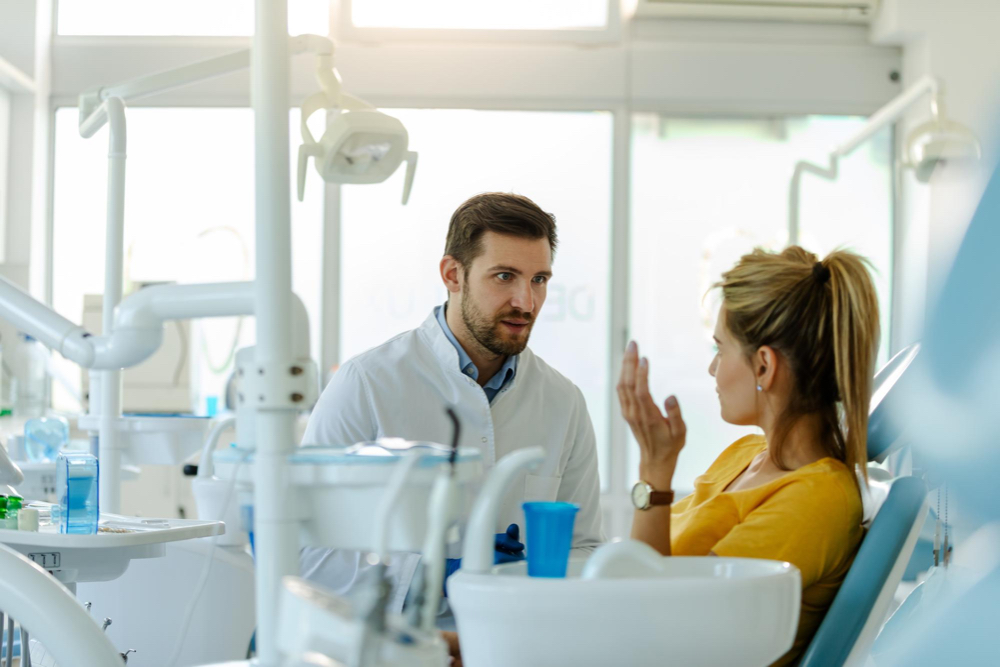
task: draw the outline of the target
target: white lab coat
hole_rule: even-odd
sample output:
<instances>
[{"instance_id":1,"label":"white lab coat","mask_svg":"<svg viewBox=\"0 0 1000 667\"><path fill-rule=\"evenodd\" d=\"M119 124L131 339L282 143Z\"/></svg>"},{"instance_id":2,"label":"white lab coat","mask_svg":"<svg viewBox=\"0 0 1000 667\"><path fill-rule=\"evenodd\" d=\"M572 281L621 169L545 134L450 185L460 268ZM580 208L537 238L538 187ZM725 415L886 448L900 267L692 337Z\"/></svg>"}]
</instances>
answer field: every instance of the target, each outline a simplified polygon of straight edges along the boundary
<instances>
[{"instance_id":1,"label":"white lab coat","mask_svg":"<svg viewBox=\"0 0 1000 667\"><path fill-rule=\"evenodd\" d=\"M525 529L521 503L528 500L563 501L579 505L573 537L573 548L590 550L604 541L595 435L581 390L526 348L519 357L515 376L490 403L480 385L460 371L458 354L432 312L422 325L352 359L341 366L323 392L310 417L303 440L304 445L345 445L387 436L450 444L453 429L444 409L453 407L461 423L460 446L479 448L487 471L507 453L537 444L545 449L548 457L538 469L522 476L508 493L499 514L495 532L501 532L513 522ZM303 556L303 572L314 571L319 558L330 558L313 551L311 557ZM356 576L345 573L336 575L340 582L352 581Z\"/></svg>"},{"instance_id":2,"label":"white lab coat","mask_svg":"<svg viewBox=\"0 0 1000 667\"><path fill-rule=\"evenodd\" d=\"M514 379L500 391L491 405L479 384L460 371L458 354L432 313L422 325L346 362L335 374L312 411L303 440L303 445L341 445L390 436L450 444L453 428L444 410L452 406L461 422L461 446L479 448L487 470L506 454L537 444L547 451L545 463L517 483L503 504L496 528L501 533L511 522L524 526L520 503L529 500L564 501L580 505L574 528L574 547L595 547L603 541L595 434L581 390L527 349L520 354Z\"/></svg>"}]
</instances>

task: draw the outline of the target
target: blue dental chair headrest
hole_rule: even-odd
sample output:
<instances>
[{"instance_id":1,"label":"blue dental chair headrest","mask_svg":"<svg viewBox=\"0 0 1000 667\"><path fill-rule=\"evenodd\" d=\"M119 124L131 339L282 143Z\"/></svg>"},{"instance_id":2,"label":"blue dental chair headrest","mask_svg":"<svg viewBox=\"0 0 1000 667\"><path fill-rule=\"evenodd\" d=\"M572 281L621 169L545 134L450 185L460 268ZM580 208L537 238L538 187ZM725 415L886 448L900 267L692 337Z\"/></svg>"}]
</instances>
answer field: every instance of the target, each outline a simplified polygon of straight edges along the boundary
<instances>
[{"instance_id":1,"label":"blue dental chair headrest","mask_svg":"<svg viewBox=\"0 0 1000 667\"><path fill-rule=\"evenodd\" d=\"M906 372L919 353L920 345L915 343L905 348L895 355L875 375L869 413L867 448L869 461L883 462L888 455L898 447L904 428L898 416L904 413L897 409L896 405L904 392L899 391Z\"/></svg>"}]
</instances>

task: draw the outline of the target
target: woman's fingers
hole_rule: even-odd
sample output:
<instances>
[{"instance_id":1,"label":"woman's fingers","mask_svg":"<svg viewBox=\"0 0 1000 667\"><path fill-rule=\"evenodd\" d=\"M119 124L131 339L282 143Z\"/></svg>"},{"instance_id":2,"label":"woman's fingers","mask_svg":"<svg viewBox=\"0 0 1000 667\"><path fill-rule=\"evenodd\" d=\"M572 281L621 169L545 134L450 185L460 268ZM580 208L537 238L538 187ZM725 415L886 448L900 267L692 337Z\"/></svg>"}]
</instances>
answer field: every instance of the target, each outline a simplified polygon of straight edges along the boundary
<instances>
[{"instance_id":1,"label":"woman's fingers","mask_svg":"<svg viewBox=\"0 0 1000 667\"><path fill-rule=\"evenodd\" d=\"M642 358L637 366L634 391L636 406L636 411L641 419L648 424L653 424L661 421L663 417L658 408L650 393L648 384L649 368L649 363L647 358Z\"/></svg>"},{"instance_id":2,"label":"woman's fingers","mask_svg":"<svg viewBox=\"0 0 1000 667\"><path fill-rule=\"evenodd\" d=\"M617 390L622 414L626 421L632 424L635 417L635 403L632 389L634 385L637 360L637 344L633 341L628 344L623 357L621 371Z\"/></svg>"},{"instance_id":3,"label":"woman's fingers","mask_svg":"<svg viewBox=\"0 0 1000 667\"><path fill-rule=\"evenodd\" d=\"M635 341L630 341L624 353L619 385L631 388L634 385L636 369L638 362L638 348Z\"/></svg>"},{"instance_id":4,"label":"woman's fingers","mask_svg":"<svg viewBox=\"0 0 1000 667\"><path fill-rule=\"evenodd\" d=\"M674 436L683 436L686 432L686 425L683 419L679 403L675 396L671 395L666 400L664 405L667 413L667 420L671 431Z\"/></svg>"}]
</instances>

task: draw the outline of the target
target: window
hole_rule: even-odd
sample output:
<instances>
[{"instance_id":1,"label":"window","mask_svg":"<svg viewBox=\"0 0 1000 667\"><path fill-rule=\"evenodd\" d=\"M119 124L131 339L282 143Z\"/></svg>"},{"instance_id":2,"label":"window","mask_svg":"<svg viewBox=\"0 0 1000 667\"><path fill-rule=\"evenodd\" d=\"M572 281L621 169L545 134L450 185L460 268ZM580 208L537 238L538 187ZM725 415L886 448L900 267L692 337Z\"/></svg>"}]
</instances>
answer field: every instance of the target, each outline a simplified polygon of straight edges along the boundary
<instances>
[{"instance_id":1,"label":"window","mask_svg":"<svg viewBox=\"0 0 1000 667\"><path fill-rule=\"evenodd\" d=\"M758 246L779 250L787 241L788 187L795 161L805 158L824 164L830 148L862 125L866 119L853 117L798 117L763 119L718 119L666 117L640 113L633 118L630 290L630 331L651 363L651 390L660 401L672 392L678 396L688 425L688 440L675 477L678 490L693 489L693 479L707 468L723 448L748 431L721 421L714 383L707 370L713 354L711 337L719 301L708 289L741 255ZM888 347L892 234L891 136L888 129L843 162L837 182L824 182L807 175L803 180L800 242L820 256L841 245L853 249L873 260L883 322L883 359ZM631 442L629 475L638 474L638 448Z\"/></svg>"},{"instance_id":2,"label":"window","mask_svg":"<svg viewBox=\"0 0 1000 667\"><path fill-rule=\"evenodd\" d=\"M58 31L59 35L96 36L252 36L254 29L254 2L250 0L175 0L171 2L152 2L146 0L58 0ZM329 32L329 0L290 0L288 4L289 32L294 35L306 33L325 35Z\"/></svg>"},{"instance_id":3,"label":"window","mask_svg":"<svg viewBox=\"0 0 1000 667\"><path fill-rule=\"evenodd\" d=\"M511 191L530 197L545 210L556 214L560 243L546 302L530 343L533 350L582 389L597 433L602 479L607 483L609 387L608 377L609 313L612 118L609 113L445 110L389 110L409 129L411 149L422 151L409 205L401 207L402 170L382 185L342 187L341 359L346 359L421 324L435 306L443 303L447 296L437 271L453 209L470 196L485 191Z\"/></svg>"},{"instance_id":4,"label":"window","mask_svg":"<svg viewBox=\"0 0 1000 667\"><path fill-rule=\"evenodd\" d=\"M351 0L351 19L355 27L426 29L548 30L605 28L608 20L608 0L494 0L471 2L467 0L434 0L426 2L414 2L410 0Z\"/></svg>"},{"instance_id":5,"label":"window","mask_svg":"<svg viewBox=\"0 0 1000 667\"><path fill-rule=\"evenodd\" d=\"M253 280L254 274L254 165L253 112L247 108L140 108L127 109L128 155L126 180L124 273L127 294L131 285L165 281L187 283ZM53 251L53 293L55 310L75 322L81 321L85 295L104 293L104 277L108 128L88 140L78 136L78 112L74 107L57 110ZM193 407L198 412L205 410L204 396L221 397L226 380L232 371L235 348L254 344L253 318L217 318L192 323L191 372L197 398ZM320 260L323 186L317 174L311 172L304 203L292 203L293 287L309 310L314 359L319 345ZM298 147L298 109L290 115L293 156ZM65 361L65 376L78 382L79 369Z\"/></svg>"}]
</instances>

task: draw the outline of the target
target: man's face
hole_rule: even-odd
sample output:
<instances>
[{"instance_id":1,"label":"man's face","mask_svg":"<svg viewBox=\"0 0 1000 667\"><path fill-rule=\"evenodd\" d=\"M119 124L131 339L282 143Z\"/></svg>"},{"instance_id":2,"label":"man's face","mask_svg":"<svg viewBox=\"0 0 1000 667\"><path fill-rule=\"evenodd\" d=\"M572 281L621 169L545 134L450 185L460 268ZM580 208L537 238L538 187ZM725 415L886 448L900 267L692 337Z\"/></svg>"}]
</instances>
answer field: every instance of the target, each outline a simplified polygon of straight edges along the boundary
<instances>
[{"instance_id":1,"label":"man's face","mask_svg":"<svg viewBox=\"0 0 1000 667\"><path fill-rule=\"evenodd\" d=\"M483 252L473 260L463 276L460 298L462 319L469 332L483 348L498 356L519 354L527 345L531 330L544 304L551 272L552 255L548 239L528 239L486 232L481 239Z\"/></svg>"}]
</instances>

